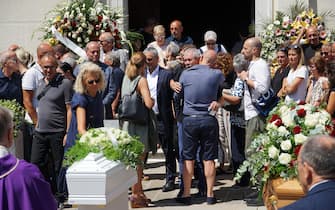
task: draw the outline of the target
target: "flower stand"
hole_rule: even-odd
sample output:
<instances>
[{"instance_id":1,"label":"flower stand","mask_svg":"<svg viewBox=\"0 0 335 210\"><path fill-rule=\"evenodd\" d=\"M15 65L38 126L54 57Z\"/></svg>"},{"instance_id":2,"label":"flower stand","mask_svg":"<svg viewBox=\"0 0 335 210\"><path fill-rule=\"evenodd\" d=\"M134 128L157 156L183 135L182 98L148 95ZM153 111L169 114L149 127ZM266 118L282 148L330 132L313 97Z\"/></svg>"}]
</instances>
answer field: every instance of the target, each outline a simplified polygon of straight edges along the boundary
<instances>
[{"instance_id":1,"label":"flower stand","mask_svg":"<svg viewBox=\"0 0 335 210\"><path fill-rule=\"evenodd\" d=\"M302 188L299 183L297 179L285 180L282 178L275 178L277 179L272 179L268 181L263 190L263 197L264 203L267 209L268 210L275 210L278 208L280 208L290 204L301 198L304 194Z\"/></svg>"},{"instance_id":2,"label":"flower stand","mask_svg":"<svg viewBox=\"0 0 335 210\"><path fill-rule=\"evenodd\" d=\"M136 171L131 168L127 168L121 163L108 160L101 154L93 153L89 153L83 160L74 163L67 171L66 175L69 195L68 202L78 208L78 210L108 209L123 210L128 210L128 188L135 183L136 183L137 179Z\"/></svg>"}]
</instances>

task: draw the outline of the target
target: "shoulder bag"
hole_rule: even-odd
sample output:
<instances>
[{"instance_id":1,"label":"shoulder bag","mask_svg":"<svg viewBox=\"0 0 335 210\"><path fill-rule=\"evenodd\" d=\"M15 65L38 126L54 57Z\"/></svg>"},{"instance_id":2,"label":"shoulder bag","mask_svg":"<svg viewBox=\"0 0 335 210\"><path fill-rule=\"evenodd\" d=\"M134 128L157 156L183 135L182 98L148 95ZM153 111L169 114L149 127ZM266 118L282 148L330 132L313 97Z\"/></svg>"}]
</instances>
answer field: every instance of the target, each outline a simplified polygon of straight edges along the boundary
<instances>
[{"instance_id":1,"label":"shoulder bag","mask_svg":"<svg viewBox=\"0 0 335 210\"><path fill-rule=\"evenodd\" d=\"M252 103L262 117L267 117L271 110L278 104L279 100L279 99L275 94L271 87L266 93L262 94L258 99L253 99L252 96L250 89L248 88Z\"/></svg>"},{"instance_id":2,"label":"shoulder bag","mask_svg":"<svg viewBox=\"0 0 335 210\"><path fill-rule=\"evenodd\" d=\"M147 124L149 119L149 111L147 107L146 107L142 98L136 91L137 83L135 87L129 94L125 94L121 99L118 112L119 112L119 119L139 124Z\"/></svg>"}]
</instances>

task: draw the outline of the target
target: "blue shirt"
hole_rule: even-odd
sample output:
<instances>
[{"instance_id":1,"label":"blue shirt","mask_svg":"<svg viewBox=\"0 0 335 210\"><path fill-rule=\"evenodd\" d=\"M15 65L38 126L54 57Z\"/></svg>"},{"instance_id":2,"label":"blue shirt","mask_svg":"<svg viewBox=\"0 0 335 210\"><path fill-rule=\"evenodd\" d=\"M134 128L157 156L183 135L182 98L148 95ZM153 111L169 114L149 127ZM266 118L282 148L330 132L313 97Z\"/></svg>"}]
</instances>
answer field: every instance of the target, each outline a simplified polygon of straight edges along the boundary
<instances>
[{"instance_id":1,"label":"blue shirt","mask_svg":"<svg viewBox=\"0 0 335 210\"><path fill-rule=\"evenodd\" d=\"M183 114L186 115L205 115L209 113L208 109L211 103L218 100L218 96L221 88L221 84L223 84L224 78L223 74L218 69L212 69L206 65L196 65L192 67L183 71L179 81L182 86L182 90L181 94L183 94L184 101Z\"/></svg>"},{"instance_id":2,"label":"blue shirt","mask_svg":"<svg viewBox=\"0 0 335 210\"><path fill-rule=\"evenodd\" d=\"M19 74L17 73L13 73L11 78L6 77L3 73L1 69L0 70L0 99L12 100L14 99L23 106L22 89L21 83L21 78Z\"/></svg>"},{"instance_id":3,"label":"blue shirt","mask_svg":"<svg viewBox=\"0 0 335 210\"><path fill-rule=\"evenodd\" d=\"M166 38L166 42L168 43L172 41L173 42L174 42L180 46L180 47L186 44L193 44L193 41L191 37L187 36L182 36L180 40L178 40L174 37L172 36L168 36L170 37Z\"/></svg>"}]
</instances>

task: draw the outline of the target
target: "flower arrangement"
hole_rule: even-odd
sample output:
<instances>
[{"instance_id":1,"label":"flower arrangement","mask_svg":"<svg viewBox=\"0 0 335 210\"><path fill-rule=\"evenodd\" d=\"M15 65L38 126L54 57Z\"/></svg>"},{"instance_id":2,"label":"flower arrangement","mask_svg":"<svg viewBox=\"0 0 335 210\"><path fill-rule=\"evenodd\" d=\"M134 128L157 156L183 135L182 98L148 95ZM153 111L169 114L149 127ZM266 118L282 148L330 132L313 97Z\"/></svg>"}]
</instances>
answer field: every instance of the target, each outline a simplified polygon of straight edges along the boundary
<instances>
[{"instance_id":1,"label":"flower arrangement","mask_svg":"<svg viewBox=\"0 0 335 210\"><path fill-rule=\"evenodd\" d=\"M314 13L312 9L307 9L309 10L306 10L297 15L295 19L292 23L291 25L293 30L299 32L302 28L306 29L311 26L316 26L319 32L319 35L321 42L325 42L327 37L329 42L329 33L328 35L325 29L324 24L322 21L322 17L315 14Z\"/></svg>"},{"instance_id":2,"label":"flower arrangement","mask_svg":"<svg viewBox=\"0 0 335 210\"><path fill-rule=\"evenodd\" d=\"M279 12L277 12L277 17L275 21L266 26L265 30L261 32L260 37L263 44L262 49L262 55L261 55L264 59L268 61L272 61L275 57L275 52L278 47L282 44L290 40L292 35L296 35L295 34L291 34L295 31L291 31L292 27L291 25L292 21L290 17Z\"/></svg>"},{"instance_id":3,"label":"flower arrangement","mask_svg":"<svg viewBox=\"0 0 335 210\"><path fill-rule=\"evenodd\" d=\"M23 123L24 117L24 109L15 99L13 100L8 100L0 99L0 106L2 106L12 111L13 116L14 128L14 138L18 136L18 133Z\"/></svg>"},{"instance_id":4,"label":"flower arrangement","mask_svg":"<svg viewBox=\"0 0 335 210\"><path fill-rule=\"evenodd\" d=\"M326 32L324 22L322 22L322 17L315 14L312 9L305 9L294 17L291 17L281 12L277 12L276 19L275 21L267 25L264 30L260 33L260 37L263 45L262 48L261 57L268 61L272 63L275 57L276 49L282 44L286 42L292 42L296 39L302 28L306 29L312 25L316 26L318 28L321 42L329 42L333 41L331 32ZM277 64L273 63L273 68L275 68Z\"/></svg>"},{"instance_id":5,"label":"flower arrangement","mask_svg":"<svg viewBox=\"0 0 335 210\"><path fill-rule=\"evenodd\" d=\"M117 27L119 19L122 17L120 12L115 11L106 5L96 0L72 0L70 1L65 1L57 5L55 9L48 13L48 16L43 24L42 30L44 33L43 39L48 40L50 44L55 45L57 41L52 34L51 27L53 26L64 36L65 36L82 48L85 47L88 42L94 40L98 40L99 35L103 32L112 32L116 40L116 44L120 45L120 39L119 31ZM122 46L115 46L118 47Z\"/></svg>"},{"instance_id":6,"label":"flower arrangement","mask_svg":"<svg viewBox=\"0 0 335 210\"><path fill-rule=\"evenodd\" d=\"M139 141L137 137L132 137L125 131L119 129L113 128L94 128L89 130L80 137L79 141L65 153L64 164L66 166L70 166L76 161L78 161L86 157L90 152L97 153L102 152L107 159L121 162L125 165L135 168L136 166L141 164L140 155L142 155L144 150L144 145Z\"/></svg>"},{"instance_id":7,"label":"flower arrangement","mask_svg":"<svg viewBox=\"0 0 335 210\"><path fill-rule=\"evenodd\" d=\"M255 136L250 146L247 150L247 158L238 170L234 179L237 180L241 179L242 175L248 171L251 173L251 183L261 188L262 188L269 178L276 178L280 177L286 179L297 177L297 169L296 167L298 154L302 145L306 140L308 136L322 134L335 136L335 127L328 112L321 108L314 107L309 104L300 103L298 104L294 102L287 104L285 102L281 101L271 112L267 119L267 124L264 132Z\"/></svg>"}]
</instances>

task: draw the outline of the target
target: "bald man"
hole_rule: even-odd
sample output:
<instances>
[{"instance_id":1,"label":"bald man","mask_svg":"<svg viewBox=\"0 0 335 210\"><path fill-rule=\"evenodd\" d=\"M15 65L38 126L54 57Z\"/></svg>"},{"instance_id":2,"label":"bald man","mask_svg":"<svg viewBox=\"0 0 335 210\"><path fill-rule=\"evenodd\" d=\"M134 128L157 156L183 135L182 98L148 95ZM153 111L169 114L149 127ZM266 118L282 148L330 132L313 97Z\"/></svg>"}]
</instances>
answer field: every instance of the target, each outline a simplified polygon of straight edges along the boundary
<instances>
[{"instance_id":1,"label":"bald man","mask_svg":"<svg viewBox=\"0 0 335 210\"><path fill-rule=\"evenodd\" d=\"M191 37L183 35L183 31L184 29L181 21L179 20L175 20L171 22L170 27L170 31L171 35L166 39L167 43L172 42L170 41L174 42L180 46L178 47L180 47L186 44L193 44L193 41Z\"/></svg>"},{"instance_id":2,"label":"bald man","mask_svg":"<svg viewBox=\"0 0 335 210\"><path fill-rule=\"evenodd\" d=\"M310 210L333 209L333 201L335 197L335 138L328 136L313 136L308 138L308 139L303 145L298 156L298 179L306 195L299 200L285 207L281 208L281 210Z\"/></svg>"}]
</instances>

